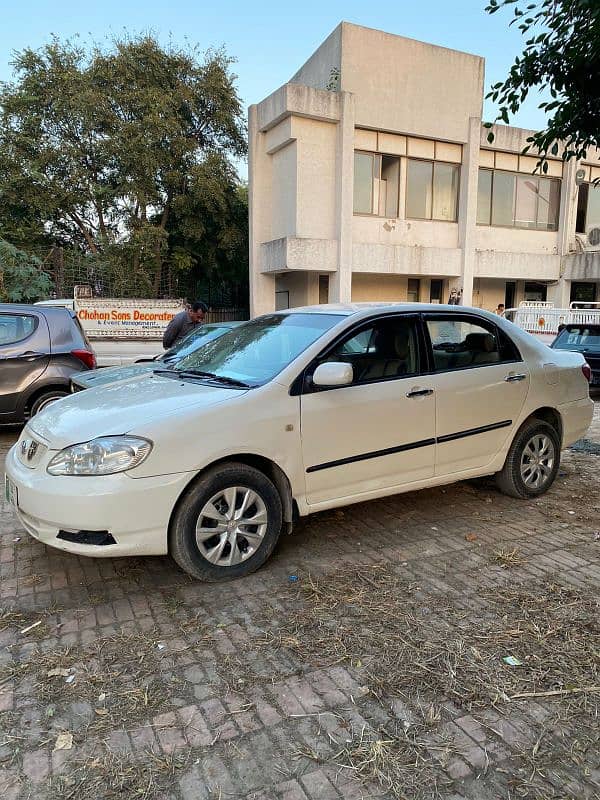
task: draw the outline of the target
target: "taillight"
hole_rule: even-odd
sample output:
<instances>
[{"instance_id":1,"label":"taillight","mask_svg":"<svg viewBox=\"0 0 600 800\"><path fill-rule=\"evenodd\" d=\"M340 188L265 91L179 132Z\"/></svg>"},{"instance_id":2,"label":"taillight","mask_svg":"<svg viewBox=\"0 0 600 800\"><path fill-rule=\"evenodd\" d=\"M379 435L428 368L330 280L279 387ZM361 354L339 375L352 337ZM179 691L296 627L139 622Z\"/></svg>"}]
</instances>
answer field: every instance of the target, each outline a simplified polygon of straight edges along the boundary
<instances>
[{"instance_id":1,"label":"taillight","mask_svg":"<svg viewBox=\"0 0 600 800\"><path fill-rule=\"evenodd\" d=\"M71 355L72 355L83 363L87 368L92 369L96 369L96 359L95 355L92 351L84 349L79 349L71 351Z\"/></svg>"},{"instance_id":2,"label":"taillight","mask_svg":"<svg viewBox=\"0 0 600 800\"><path fill-rule=\"evenodd\" d=\"M590 365L586 362L581 368L584 375L588 382L591 382L592 374Z\"/></svg>"}]
</instances>

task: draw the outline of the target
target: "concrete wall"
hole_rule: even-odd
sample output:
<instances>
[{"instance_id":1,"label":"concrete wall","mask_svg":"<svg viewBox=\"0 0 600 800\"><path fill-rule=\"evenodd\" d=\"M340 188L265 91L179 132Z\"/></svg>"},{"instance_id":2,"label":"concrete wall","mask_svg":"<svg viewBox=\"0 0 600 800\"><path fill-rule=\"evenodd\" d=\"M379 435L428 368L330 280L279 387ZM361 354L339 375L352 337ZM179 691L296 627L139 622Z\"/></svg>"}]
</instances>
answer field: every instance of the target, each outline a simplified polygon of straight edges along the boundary
<instances>
[{"instance_id":1,"label":"concrete wall","mask_svg":"<svg viewBox=\"0 0 600 800\"><path fill-rule=\"evenodd\" d=\"M532 230L504 227L477 225L475 235L475 247L479 250L490 250L515 253L529 253L543 255L558 255L559 237L557 232Z\"/></svg>"},{"instance_id":2,"label":"concrete wall","mask_svg":"<svg viewBox=\"0 0 600 800\"><path fill-rule=\"evenodd\" d=\"M352 224L353 240L359 242L389 245L401 245L409 247L457 248L459 246L458 227L457 223L422 220L404 220L400 219L390 220L380 217L354 215Z\"/></svg>"},{"instance_id":3,"label":"concrete wall","mask_svg":"<svg viewBox=\"0 0 600 800\"><path fill-rule=\"evenodd\" d=\"M443 139L463 143L468 140L468 119L473 116L481 117L483 92L484 62L483 58L344 22L342 26L342 53L340 90L354 93L356 100L356 124L374 129Z\"/></svg>"},{"instance_id":4,"label":"concrete wall","mask_svg":"<svg viewBox=\"0 0 600 800\"><path fill-rule=\"evenodd\" d=\"M460 250L447 248L391 246L354 242L352 250L352 261L354 272L389 274L394 273L415 276L431 276L435 277L444 276L450 276L455 277L460 275Z\"/></svg>"},{"instance_id":5,"label":"concrete wall","mask_svg":"<svg viewBox=\"0 0 600 800\"><path fill-rule=\"evenodd\" d=\"M490 277L511 280L520 279L553 281L559 279L561 268L561 257L557 255L547 256L538 254L487 250L475 250L475 268L474 273L475 277Z\"/></svg>"},{"instance_id":6,"label":"concrete wall","mask_svg":"<svg viewBox=\"0 0 600 800\"><path fill-rule=\"evenodd\" d=\"M407 286L408 278L404 276L394 275L371 275L358 273L354 273L352 277L352 301L357 302L380 301L406 301L407 295Z\"/></svg>"},{"instance_id":7,"label":"concrete wall","mask_svg":"<svg viewBox=\"0 0 600 800\"><path fill-rule=\"evenodd\" d=\"M320 239L334 239L336 234L336 194L335 190L337 126L331 123L301 118L294 119L293 131L297 141L298 169L298 185L297 195L298 201L296 234L300 237L308 237Z\"/></svg>"},{"instance_id":8,"label":"concrete wall","mask_svg":"<svg viewBox=\"0 0 600 800\"><path fill-rule=\"evenodd\" d=\"M290 80L290 83L296 83L319 89L326 89L332 79L335 69L339 73L341 67L342 23L334 30Z\"/></svg>"},{"instance_id":9,"label":"concrete wall","mask_svg":"<svg viewBox=\"0 0 600 800\"><path fill-rule=\"evenodd\" d=\"M318 274L295 272L277 276L275 283L275 290L278 292L285 291L289 292L289 307L293 308L310 304L314 304L318 303Z\"/></svg>"},{"instance_id":10,"label":"concrete wall","mask_svg":"<svg viewBox=\"0 0 600 800\"><path fill-rule=\"evenodd\" d=\"M269 235L269 239L273 240L288 236L294 236L297 228L298 175L297 152L296 142L292 141L291 143L275 152L271 157L271 227Z\"/></svg>"}]
</instances>

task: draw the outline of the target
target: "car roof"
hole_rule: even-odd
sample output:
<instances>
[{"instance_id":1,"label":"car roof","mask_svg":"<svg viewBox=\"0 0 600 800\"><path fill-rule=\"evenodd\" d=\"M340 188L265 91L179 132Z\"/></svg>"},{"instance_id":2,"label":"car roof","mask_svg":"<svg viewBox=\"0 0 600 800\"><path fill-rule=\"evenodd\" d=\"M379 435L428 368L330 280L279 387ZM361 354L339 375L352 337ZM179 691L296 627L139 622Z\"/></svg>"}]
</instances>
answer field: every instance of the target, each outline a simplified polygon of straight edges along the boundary
<instances>
[{"instance_id":1,"label":"car roof","mask_svg":"<svg viewBox=\"0 0 600 800\"><path fill-rule=\"evenodd\" d=\"M561 331L565 329L580 328L587 328L596 329L600 330L600 323L588 322L571 322L569 323L564 323L561 329Z\"/></svg>"},{"instance_id":2,"label":"car roof","mask_svg":"<svg viewBox=\"0 0 600 800\"><path fill-rule=\"evenodd\" d=\"M64 306L41 306L33 304L3 303L0 306L0 313L36 313L46 316L56 314L62 314L66 313L73 318L74 314L72 310Z\"/></svg>"},{"instance_id":3,"label":"car roof","mask_svg":"<svg viewBox=\"0 0 600 800\"><path fill-rule=\"evenodd\" d=\"M497 315L482 309L466 306L429 303L401 302L358 302L345 304L330 304L314 305L281 310L273 313L285 315L298 313L331 314L341 316L367 317L389 311L420 313L424 312L449 313L474 313L497 320Z\"/></svg>"}]
</instances>

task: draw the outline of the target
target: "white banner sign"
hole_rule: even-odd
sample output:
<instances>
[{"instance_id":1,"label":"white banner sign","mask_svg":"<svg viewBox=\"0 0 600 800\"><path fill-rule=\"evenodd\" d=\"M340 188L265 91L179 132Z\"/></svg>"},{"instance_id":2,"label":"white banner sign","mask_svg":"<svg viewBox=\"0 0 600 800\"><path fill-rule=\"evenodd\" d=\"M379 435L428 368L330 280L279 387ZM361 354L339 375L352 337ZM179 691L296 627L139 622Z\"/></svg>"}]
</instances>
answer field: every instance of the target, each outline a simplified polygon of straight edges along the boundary
<instances>
[{"instance_id":1,"label":"white banner sign","mask_svg":"<svg viewBox=\"0 0 600 800\"><path fill-rule=\"evenodd\" d=\"M161 339L165 329L173 317L185 308L183 301L175 300L78 300L74 302L77 316L86 334L91 338L144 338Z\"/></svg>"}]
</instances>

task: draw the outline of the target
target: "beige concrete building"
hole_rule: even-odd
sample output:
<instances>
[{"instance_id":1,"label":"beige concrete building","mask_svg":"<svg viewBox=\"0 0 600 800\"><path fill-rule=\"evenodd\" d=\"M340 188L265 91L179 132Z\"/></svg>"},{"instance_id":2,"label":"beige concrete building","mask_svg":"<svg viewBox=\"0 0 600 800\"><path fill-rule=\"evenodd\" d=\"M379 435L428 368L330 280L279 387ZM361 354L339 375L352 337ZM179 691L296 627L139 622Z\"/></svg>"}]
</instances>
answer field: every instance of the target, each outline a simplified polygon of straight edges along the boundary
<instances>
[{"instance_id":1,"label":"beige concrete building","mask_svg":"<svg viewBox=\"0 0 600 800\"><path fill-rule=\"evenodd\" d=\"M563 307L573 299L600 300L600 189L591 183L600 176L600 153L596 152L584 163L550 160L546 175L535 173L536 157L521 154L531 131L495 125L492 145L482 124L484 58L343 22L339 25L287 84L249 110L250 165L251 315L317 302L396 300L447 302L453 290L462 295L462 303L493 309L501 302L510 307L524 300L551 300Z\"/></svg>"}]
</instances>

